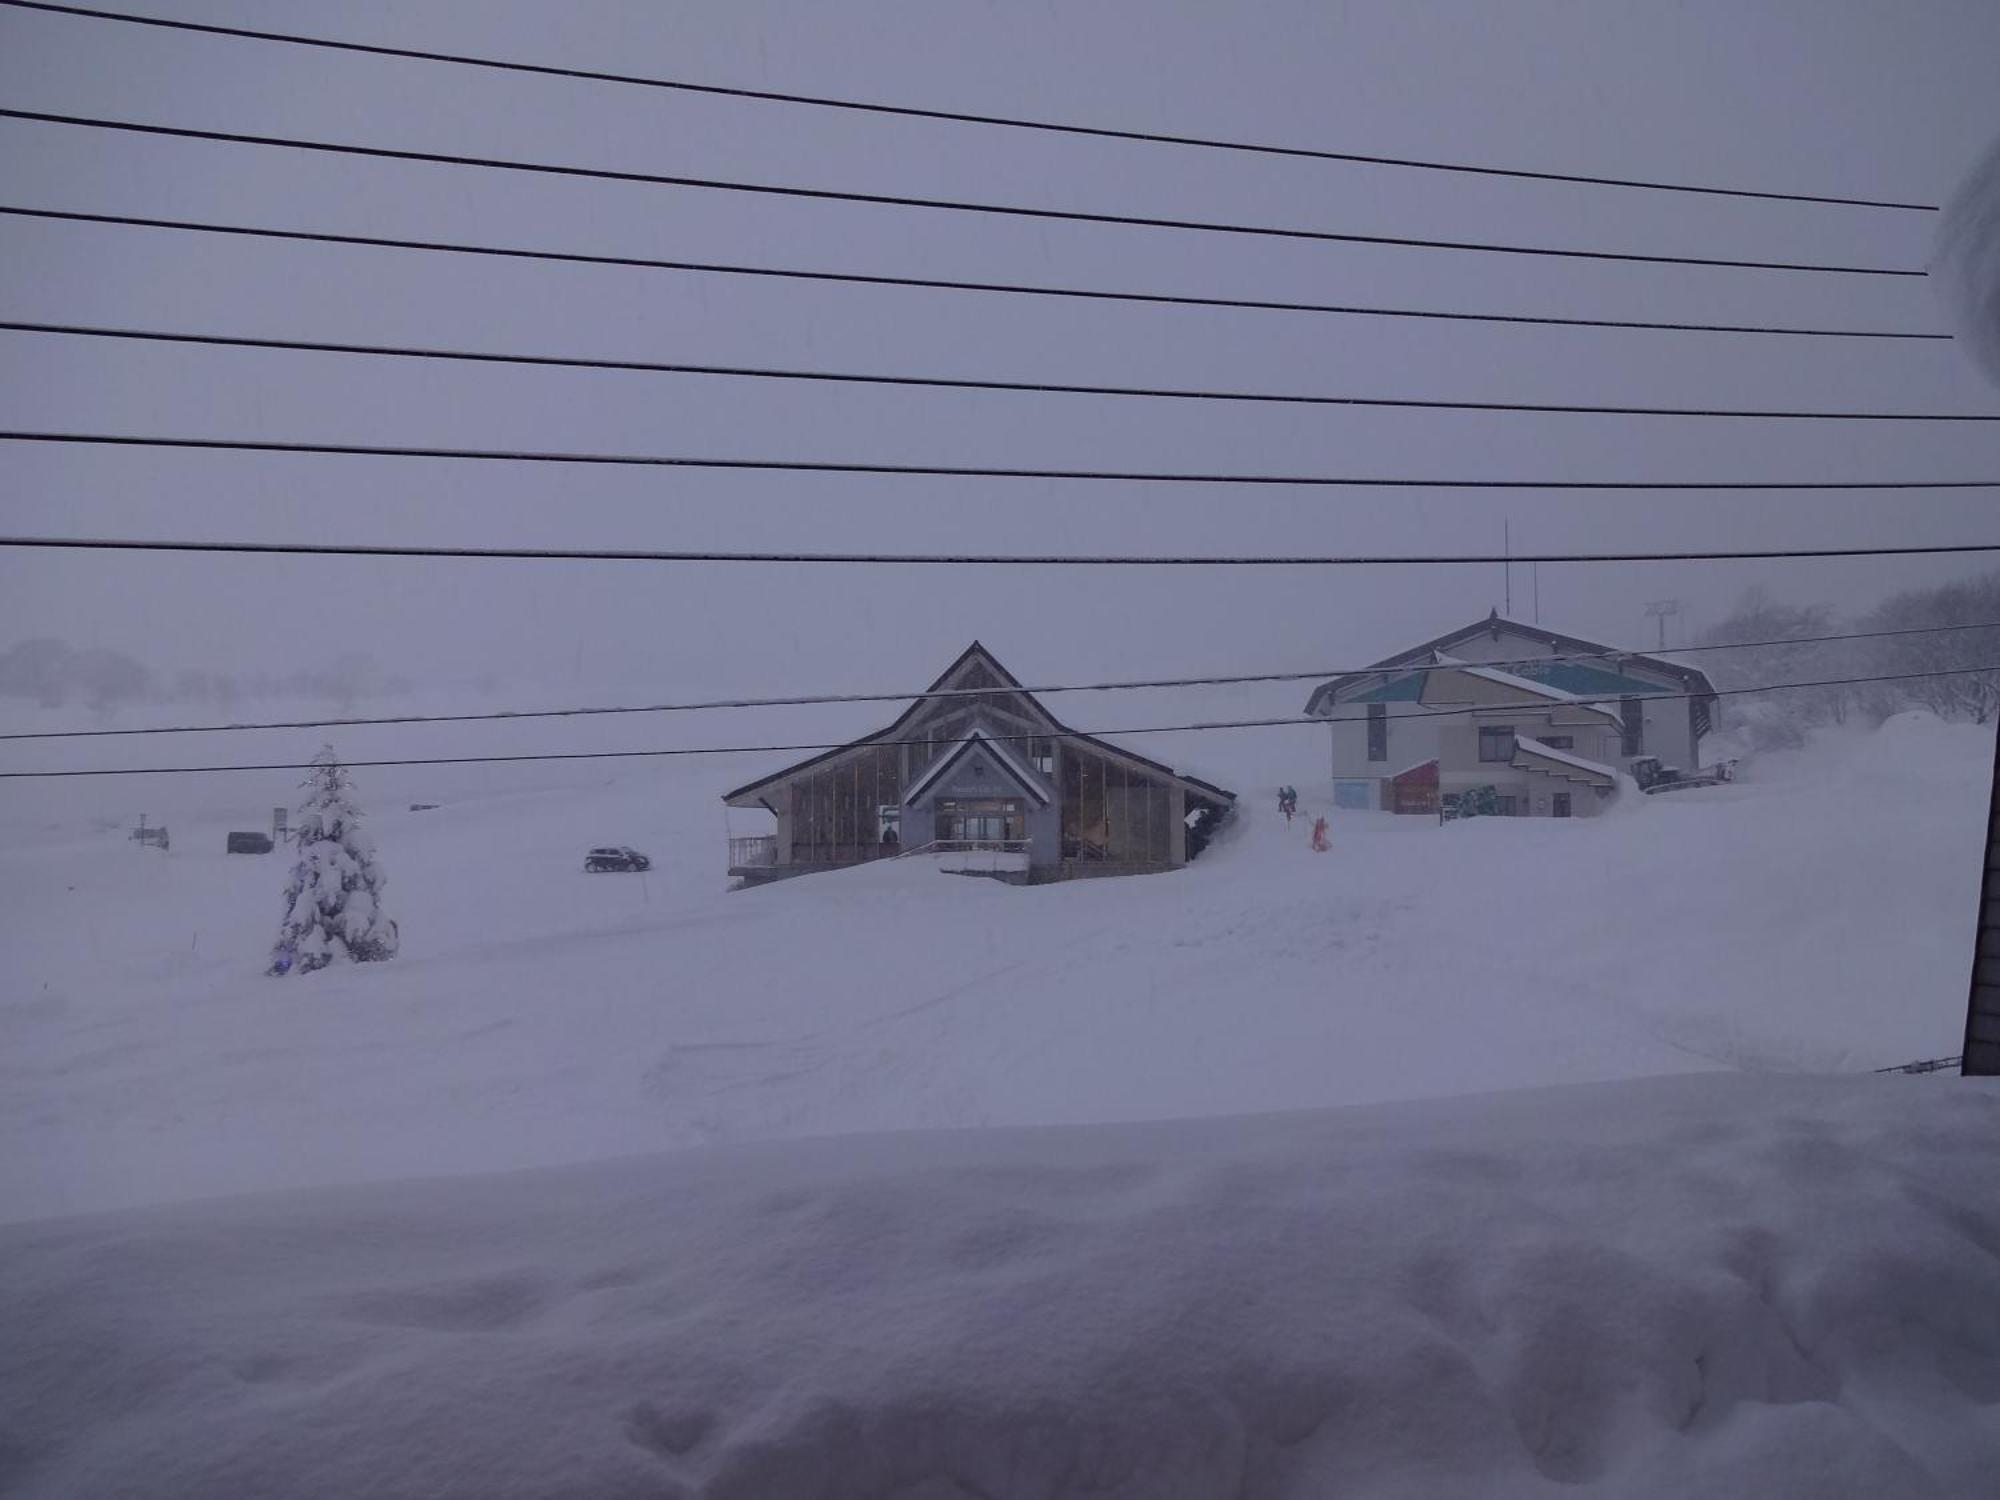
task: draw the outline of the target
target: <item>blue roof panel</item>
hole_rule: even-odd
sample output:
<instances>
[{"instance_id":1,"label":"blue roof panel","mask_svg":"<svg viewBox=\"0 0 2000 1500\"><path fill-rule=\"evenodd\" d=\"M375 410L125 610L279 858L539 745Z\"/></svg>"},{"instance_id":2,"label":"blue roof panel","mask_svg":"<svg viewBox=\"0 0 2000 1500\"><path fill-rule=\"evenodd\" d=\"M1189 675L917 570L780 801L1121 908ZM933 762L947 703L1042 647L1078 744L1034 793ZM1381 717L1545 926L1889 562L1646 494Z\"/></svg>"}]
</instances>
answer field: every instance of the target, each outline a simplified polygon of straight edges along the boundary
<instances>
[{"instance_id":1,"label":"blue roof panel","mask_svg":"<svg viewBox=\"0 0 2000 1500\"><path fill-rule=\"evenodd\" d=\"M1677 692L1675 685L1639 679L1611 670L1576 663L1523 664L1508 669L1514 674L1578 696L1641 695Z\"/></svg>"}]
</instances>

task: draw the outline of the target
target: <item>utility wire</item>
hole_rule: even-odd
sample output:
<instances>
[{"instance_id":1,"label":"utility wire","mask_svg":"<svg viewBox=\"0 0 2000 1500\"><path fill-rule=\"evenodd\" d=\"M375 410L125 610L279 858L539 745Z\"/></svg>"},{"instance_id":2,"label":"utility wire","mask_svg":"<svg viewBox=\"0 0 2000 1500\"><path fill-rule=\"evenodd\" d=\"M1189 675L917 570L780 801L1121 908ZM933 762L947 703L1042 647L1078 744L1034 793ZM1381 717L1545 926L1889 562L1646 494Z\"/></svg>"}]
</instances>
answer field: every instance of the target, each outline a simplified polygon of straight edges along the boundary
<instances>
[{"instance_id":1,"label":"utility wire","mask_svg":"<svg viewBox=\"0 0 2000 1500\"><path fill-rule=\"evenodd\" d=\"M549 176L621 182L788 198L1019 218L1298 240L1570 259L1903 278L1924 278L1925 269L1828 263L1708 257L1468 241L1049 208L1025 205L765 183L373 146L289 136L272 136L0 107L0 118L169 138Z\"/></svg>"},{"instance_id":2,"label":"utility wire","mask_svg":"<svg viewBox=\"0 0 2000 1500\"><path fill-rule=\"evenodd\" d=\"M0 0L0 4L17 8L196 33L377 56L442 63L510 72L880 115L1235 152L1461 174L1741 198L1935 213L1935 205L1854 197L1793 193L1594 175L1507 168L1095 126L722 85L501 59L485 56L366 43L149 16L36 0Z\"/></svg>"},{"instance_id":3,"label":"utility wire","mask_svg":"<svg viewBox=\"0 0 2000 1500\"><path fill-rule=\"evenodd\" d=\"M2000 543L1640 552L1460 554L1151 554L819 553L445 546L345 543L299 543L0 535L0 548L15 548L227 554L447 558L497 560L631 561L682 563L713 563L960 566L1205 567L1270 567L1761 560L1947 555L2000 552Z\"/></svg>"},{"instance_id":4,"label":"utility wire","mask_svg":"<svg viewBox=\"0 0 2000 1500\"><path fill-rule=\"evenodd\" d=\"M1070 383L924 375L906 375L595 357L529 354L108 327L104 326L0 320L0 331L169 344L557 368L993 392L1344 407L1652 417L1989 423L2000 422L2000 413L1954 413L1676 407L1384 397Z\"/></svg>"},{"instance_id":5,"label":"utility wire","mask_svg":"<svg viewBox=\"0 0 2000 1500\"><path fill-rule=\"evenodd\" d=\"M933 701L989 697L997 692L1040 695L1317 681L1374 674L1390 676L1429 668L1429 664L1376 665L1366 667L993 688L932 689L915 692L864 692L533 710L508 710L455 714L422 714L220 724L171 725L0 733L0 742L156 735L501 721L840 704ZM1773 648L1978 630L2000 630L2000 620L1959 624L1843 633L1676 648L1670 655ZM1466 663L1501 670L1601 661L1618 662L1658 655L1636 650L1607 650Z\"/></svg>"},{"instance_id":6,"label":"utility wire","mask_svg":"<svg viewBox=\"0 0 2000 1500\"><path fill-rule=\"evenodd\" d=\"M864 744L879 747L973 743L975 736L940 739L863 739L845 742L692 747L638 750L535 753L342 761L343 767L356 768L599 760L833 751ZM1982 666L1718 689L1710 693L1646 694L1598 698L1567 696L1556 706L1577 706L1618 702L1636 696L1647 702L1682 701L1795 689L2000 673L2000 664ZM983 735L986 740L1012 742L1040 739L1088 740L1114 736L1295 726L1321 726L1330 721L1318 716L1210 721L1086 731L1063 729ZM163 766L35 771L0 771L0 779L44 779L103 776L311 770L310 762L169 767ZM1387 719L1452 717L1499 712L1521 705L1485 705L1386 714Z\"/></svg>"},{"instance_id":7,"label":"utility wire","mask_svg":"<svg viewBox=\"0 0 2000 1500\"><path fill-rule=\"evenodd\" d=\"M1436 321L1727 334L1949 342L1951 333L1470 312L1380 306L1156 293L1025 283L1006 283L693 261L285 229L222 223L0 205L0 215L65 222L159 229L226 236L545 262L858 285L1170 306Z\"/></svg>"},{"instance_id":8,"label":"utility wire","mask_svg":"<svg viewBox=\"0 0 2000 1500\"><path fill-rule=\"evenodd\" d=\"M1423 478L1003 467L793 459L739 458L335 443L41 431L0 431L0 441L58 444L522 463L813 473L1285 487L1480 490L1752 492L1963 490L2000 488L2000 480L1970 479L1932 480L1696 481Z\"/></svg>"}]
</instances>

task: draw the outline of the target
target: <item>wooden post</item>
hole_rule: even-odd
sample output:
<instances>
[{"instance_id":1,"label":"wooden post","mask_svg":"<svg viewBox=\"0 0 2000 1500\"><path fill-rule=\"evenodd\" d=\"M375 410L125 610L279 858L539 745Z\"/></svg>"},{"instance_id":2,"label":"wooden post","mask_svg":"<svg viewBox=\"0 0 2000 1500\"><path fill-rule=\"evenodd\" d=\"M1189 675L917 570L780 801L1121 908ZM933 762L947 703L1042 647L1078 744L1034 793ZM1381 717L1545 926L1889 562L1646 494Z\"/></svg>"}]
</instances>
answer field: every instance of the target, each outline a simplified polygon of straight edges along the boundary
<instances>
[{"instance_id":1,"label":"wooden post","mask_svg":"<svg viewBox=\"0 0 2000 1500\"><path fill-rule=\"evenodd\" d=\"M1131 829L1131 806L1130 793L1132 774L1130 766L1121 767L1122 815L1125 856L1128 861L1133 860Z\"/></svg>"},{"instance_id":2,"label":"wooden post","mask_svg":"<svg viewBox=\"0 0 2000 1500\"><path fill-rule=\"evenodd\" d=\"M1985 818L1979 902L1975 914L1975 938L1961 1070L1964 1076L2000 1076L2000 723L1996 727L1993 779Z\"/></svg>"}]
</instances>

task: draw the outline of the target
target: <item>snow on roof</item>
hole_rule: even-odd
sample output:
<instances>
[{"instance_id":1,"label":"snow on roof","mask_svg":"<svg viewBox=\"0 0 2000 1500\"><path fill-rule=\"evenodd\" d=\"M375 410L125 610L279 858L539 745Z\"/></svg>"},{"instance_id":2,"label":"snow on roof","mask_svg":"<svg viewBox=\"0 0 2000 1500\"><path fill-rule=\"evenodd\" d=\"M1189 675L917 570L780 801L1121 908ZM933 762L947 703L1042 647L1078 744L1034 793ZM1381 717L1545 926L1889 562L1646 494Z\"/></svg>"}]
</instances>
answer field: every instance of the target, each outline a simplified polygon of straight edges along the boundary
<instances>
[{"instance_id":1,"label":"snow on roof","mask_svg":"<svg viewBox=\"0 0 2000 1500\"><path fill-rule=\"evenodd\" d=\"M1516 749L1524 749L1532 753L1588 772L1605 776L1615 784L1618 775L1615 769L1529 737L1516 735L1515 740Z\"/></svg>"},{"instance_id":2,"label":"snow on roof","mask_svg":"<svg viewBox=\"0 0 2000 1500\"><path fill-rule=\"evenodd\" d=\"M1578 696L1543 683L1495 668L1466 663L1453 662L1451 668L1459 671L1556 701L1579 702Z\"/></svg>"}]
</instances>

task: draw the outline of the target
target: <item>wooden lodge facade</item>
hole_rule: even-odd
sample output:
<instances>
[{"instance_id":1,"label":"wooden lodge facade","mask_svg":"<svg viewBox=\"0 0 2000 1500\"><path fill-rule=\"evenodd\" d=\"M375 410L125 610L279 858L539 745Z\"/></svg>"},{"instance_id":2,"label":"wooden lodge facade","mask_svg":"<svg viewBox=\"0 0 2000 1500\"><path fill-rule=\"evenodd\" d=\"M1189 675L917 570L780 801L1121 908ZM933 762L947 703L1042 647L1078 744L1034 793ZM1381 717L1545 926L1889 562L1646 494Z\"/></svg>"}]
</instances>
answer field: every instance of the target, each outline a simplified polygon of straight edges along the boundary
<instances>
[{"instance_id":1,"label":"wooden lodge facade","mask_svg":"<svg viewBox=\"0 0 2000 1500\"><path fill-rule=\"evenodd\" d=\"M774 834L731 839L729 874L752 884L890 857L932 855L944 860L976 853L990 872L1034 882L1091 876L1164 872L1185 864L1234 802L1234 794L1108 742L1066 728L976 641L893 724L867 737L726 793L729 808L767 810L777 822Z\"/></svg>"}]
</instances>

